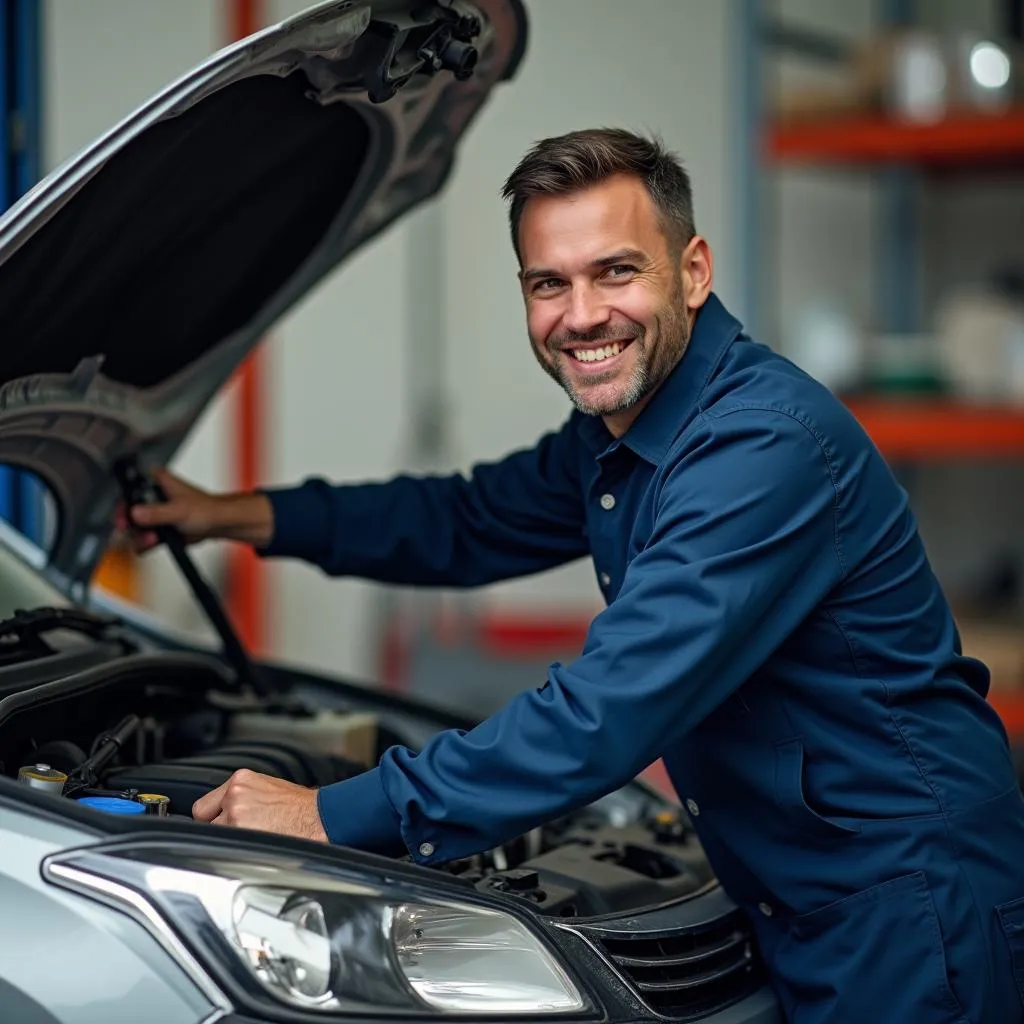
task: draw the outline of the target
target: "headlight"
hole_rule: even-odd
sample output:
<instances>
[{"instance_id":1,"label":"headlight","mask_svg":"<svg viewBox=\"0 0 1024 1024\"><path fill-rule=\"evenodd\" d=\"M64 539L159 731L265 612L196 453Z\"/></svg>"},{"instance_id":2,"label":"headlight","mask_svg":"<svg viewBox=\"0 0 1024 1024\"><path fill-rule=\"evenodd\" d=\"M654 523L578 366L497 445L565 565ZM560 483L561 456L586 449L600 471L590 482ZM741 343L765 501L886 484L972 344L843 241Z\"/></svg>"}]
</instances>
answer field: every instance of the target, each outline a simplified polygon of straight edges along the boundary
<instances>
[{"instance_id":1,"label":"headlight","mask_svg":"<svg viewBox=\"0 0 1024 1024\"><path fill-rule=\"evenodd\" d=\"M103 852L84 851L47 862L46 874L55 883L111 896L115 888L129 887L135 900L142 898L184 937L219 985L252 993L262 991L289 1007L314 1013L499 1015L578 1013L588 1007L579 989L539 935L518 918L486 903L455 899L406 883L374 884L367 876L300 859L232 852L212 855L185 847L136 847Z\"/></svg>"}]
</instances>

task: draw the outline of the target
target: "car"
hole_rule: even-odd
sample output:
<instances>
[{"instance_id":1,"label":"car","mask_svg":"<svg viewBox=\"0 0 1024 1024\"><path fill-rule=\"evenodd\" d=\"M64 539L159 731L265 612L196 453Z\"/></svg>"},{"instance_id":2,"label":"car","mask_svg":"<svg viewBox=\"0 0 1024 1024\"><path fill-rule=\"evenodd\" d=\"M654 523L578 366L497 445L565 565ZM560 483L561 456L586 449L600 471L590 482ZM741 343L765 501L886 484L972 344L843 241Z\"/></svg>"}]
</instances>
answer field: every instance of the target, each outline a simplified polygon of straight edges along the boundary
<instances>
[{"instance_id":1,"label":"car","mask_svg":"<svg viewBox=\"0 0 1024 1024\"><path fill-rule=\"evenodd\" d=\"M431 868L341 847L192 821L192 803L243 767L314 787L359 773L395 742L417 747L442 728L473 728L471 719L366 684L249 657L176 534L163 537L220 638L214 647L178 636L98 591L93 582L119 500L161 500L147 471L170 460L209 403L274 320L361 246L443 187L460 139L494 90L514 77L526 43L527 19L520 0L331 0L229 47L181 78L45 179L0 219L0 462L39 476L52 497L55 528L48 543L36 547L7 525L0 532L0 1002L11 1024L299 1022L324 1020L705 1021L717 1024L771 1024L782 1019L746 920L717 882L682 808L639 780L496 849Z\"/></svg>"}]
</instances>

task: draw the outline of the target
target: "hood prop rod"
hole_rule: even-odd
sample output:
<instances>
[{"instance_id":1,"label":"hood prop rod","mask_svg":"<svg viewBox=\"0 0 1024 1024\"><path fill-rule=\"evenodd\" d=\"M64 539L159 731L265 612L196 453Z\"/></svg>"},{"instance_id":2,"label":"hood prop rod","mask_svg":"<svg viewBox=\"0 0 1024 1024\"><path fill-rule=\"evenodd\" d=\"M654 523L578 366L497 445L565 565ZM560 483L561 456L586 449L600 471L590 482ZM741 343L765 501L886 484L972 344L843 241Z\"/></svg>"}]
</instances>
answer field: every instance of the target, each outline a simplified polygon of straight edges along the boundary
<instances>
[{"instance_id":1,"label":"hood prop rod","mask_svg":"<svg viewBox=\"0 0 1024 1024\"><path fill-rule=\"evenodd\" d=\"M179 531L172 527L156 527L154 531L161 543L167 547L194 595L221 641L225 658L234 670L240 686L261 698L273 698L274 692L260 675L237 635L214 590L202 576L187 551L184 539ZM167 496L161 487L140 468L134 459L128 458L115 463L114 472L124 497L127 516L132 505L166 502Z\"/></svg>"}]
</instances>

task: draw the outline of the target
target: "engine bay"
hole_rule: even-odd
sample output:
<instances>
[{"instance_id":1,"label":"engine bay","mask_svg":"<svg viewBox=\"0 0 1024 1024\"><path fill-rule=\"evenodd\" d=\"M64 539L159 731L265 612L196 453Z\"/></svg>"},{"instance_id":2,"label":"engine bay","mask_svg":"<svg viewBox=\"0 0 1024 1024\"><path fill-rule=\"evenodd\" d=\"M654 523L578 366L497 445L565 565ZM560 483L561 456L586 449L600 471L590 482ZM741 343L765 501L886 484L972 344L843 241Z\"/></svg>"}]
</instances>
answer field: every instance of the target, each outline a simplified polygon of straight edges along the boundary
<instances>
[{"instance_id":1,"label":"engine bay","mask_svg":"<svg viewBox=\"0 0 1024 1024\"><path fill-rule=\"evenodd\" d=\"M353 703L335 708L281 689L274 697L241 692L220 660L196 653L125 654L109 663L21 691L0 700L0 772L11 779L109 813L190 818L194 802L229 779L238 769L247 769L305 786L320 787L351 777L374 765L387 747L397 742L416 747L416 739L387 713ZM681 810L636 783L592 805L484 853L436 867L495 896L526 902L543 914L565 918L585 918L631 912L690 895L714 881L705 857Z\"/></svg>"}]
</instances>

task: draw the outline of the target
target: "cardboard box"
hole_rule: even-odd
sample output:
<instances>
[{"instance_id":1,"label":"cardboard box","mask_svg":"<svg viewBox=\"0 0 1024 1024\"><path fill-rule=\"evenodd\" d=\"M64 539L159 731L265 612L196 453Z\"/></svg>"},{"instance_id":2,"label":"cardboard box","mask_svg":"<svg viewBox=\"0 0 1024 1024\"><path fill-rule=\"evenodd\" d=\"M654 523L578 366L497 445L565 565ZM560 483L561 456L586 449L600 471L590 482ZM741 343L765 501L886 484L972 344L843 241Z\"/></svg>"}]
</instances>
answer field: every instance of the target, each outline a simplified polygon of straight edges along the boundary
<instances>
[{"instance_id":1,"label":"cardboard box","mask_svg":"<svg viewBox=\"0 0 1024 1024\"><path fill-rule=\"evenodd\" d=\"M992 690L1004 692L1018 691L1024 695L1024 626L977 620L958 621L964 654L980 659L988 666L992 676Z\"/></svg>"}]
</instances>

